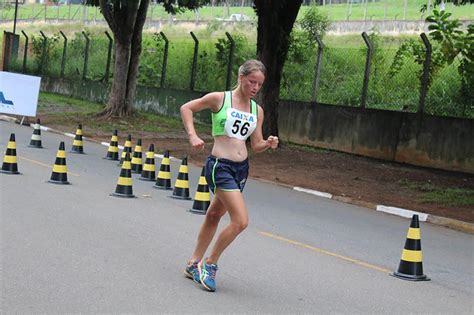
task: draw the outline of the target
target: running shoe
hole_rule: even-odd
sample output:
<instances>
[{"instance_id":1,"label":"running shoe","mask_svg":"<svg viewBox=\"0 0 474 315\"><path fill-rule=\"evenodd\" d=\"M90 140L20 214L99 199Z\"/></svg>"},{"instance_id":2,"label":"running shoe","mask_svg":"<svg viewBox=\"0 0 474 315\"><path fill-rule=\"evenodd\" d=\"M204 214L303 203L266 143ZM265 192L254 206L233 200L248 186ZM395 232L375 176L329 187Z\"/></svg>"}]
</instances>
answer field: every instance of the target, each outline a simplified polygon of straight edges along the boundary
<instances>
[{"instance_id":1,"label":"running shoe","mask_svg":"<svg viewBox=\"0 0 474 315\"><path fill-rule=\"evenodd\" d=\"M200 283L199 273L198 269L198 265L199 261L195 261L197 262L189 263L188 264L186 268L185 267L184 273L186 277L192 279L194 282L199 283Z\"/></svg>"},{"instance_id":2,"label":"running shoe","mask_svg":"<svg viewBox=\"0 0 474 315\"><path fill-rule=\"evenodd\" d=\"M212 292L216 290L216 284L215 280L216 272L218 268L216 264L207 264L205 260L204 259L198 263L198 268L200 281L203 286L208 290Z\"/></svg>"}]
</instances>

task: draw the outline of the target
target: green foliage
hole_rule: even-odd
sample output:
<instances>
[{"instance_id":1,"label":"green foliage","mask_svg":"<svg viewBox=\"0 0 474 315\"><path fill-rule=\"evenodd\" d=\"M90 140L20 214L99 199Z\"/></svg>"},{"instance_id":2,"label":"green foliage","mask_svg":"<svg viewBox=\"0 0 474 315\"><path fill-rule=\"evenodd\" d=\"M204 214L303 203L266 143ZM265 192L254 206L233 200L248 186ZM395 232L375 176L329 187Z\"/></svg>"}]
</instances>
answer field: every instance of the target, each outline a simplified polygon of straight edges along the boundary
<instances>
[{"instance_id":1,"label":"green foliage","mask_svg":"<svg viewBox=\"0 0 474 315\"><path fill-rule=\"evenodd\" d=\"M327 15L320 12L316 6L311 6L309 10L304 13L303 17L299 23L301 27L306 33L310 42L316 42L316 36L318 36L322 39L326 33L330 25L329 19Z\"/></svg>"},{"instance_id":2,"label":"green foliage","mask_svg":"<svg viewBox=\"0 0 474 315\"><path fill-rule=\"evenodd\" d=\"M459 53L462 48L462 44L460 41L464 35L462 30L458 29L462 24L457 20L450 20L451 13L443 11L434 10L433 15L426 17L426 22L431 23L428 27L430 37L440 45L437 48L443 55L445 62L451 64Z\"/></svg>"},{"instance_id":3,"label":"green foliage","mask_svg":"<svg viewBox=\"0 0 474 315\"><path fill-rule=\"evenodd\" d=\"M218 66L219 75L217 76L220 78L225 78L227 71L227 65L229 60L229 56L231 48L231 41L227 38L218 38L216 45L215 43L216 53L216 59ZM249 55L245 50L248 45L246 36L242 34L237 33L232 35L233 40L235 45L234 52L234 61L232 70L233 76L237 76L238 68L244 61L248 59Z\"/></svg>"},{"instance_id":4,"label":"green foliage","mask_svg":"<svg viewBox=\"0 0 474 315\"><path fill-rule=\"evenodd\" d=\"M430 31L429 36L438 43L437 50L443 63L450 65L457 59L459 62L458 71L461 76L461 96L465 102L469 102L471 106L474 104L474 52L474 24L470 24L466 33L460 29L461 23L457 20L449 20L451 14L447 12L434 10L433 15L428 17L425 21L431 23L428 28Z\"/></svg>"},{"instance_id":5,"label":"green foliage","mask_svg":"<svg viewBox=\"0 0 474 315\"><path fill-rule=\"evenodd\" d=\"M382 69L386 62L386 55L383 50L382 43L382 39L379 32L375 29L372 29L368 36L373 48L371 68L372 71L375 76L382 71ZM363 55L366 56L368 48L364 47L363 51Z\"/></svg>"},{"instance_id":6,"label":"green foliage","mask_svg":"<svg viewBox=\"0 0 474 315\"><path fill-rule=\"evenodd\" d=\"M460 29L461 23L457 20L450 20L451 13L443 11L434 10L432 15L425 20L430 24L428 28L430 32L429 37L434 43L432 53L432 63L429 70L429 76L428 87L430 87L442 68L456 63L461 78L460 95L459 103L464 106L472 106L474 97L473 87L474 85L474 24L469 25L466 33ZM398 73L403 66L407 59L412 59L421 66L426 58L426 54L424 46L421 42L411 39L402 43L393 60L390 71L390 75L394 75ZM421 68L418 74L421 81L422 73Z\"/></svg>"},{"instance_id":7,"label":"green foliage","mask_svg":"<svg viewBox=\"0 0 474 315\"><path fill-rule=\"evenodd\" d=\"M9 11L13 9L14 9L14 5L13 5L7 1L2 2L4 1L0 2L0 9L5 11Z\"/></svg>"},{"instance_id":8,"label":"green foliage","mask_svg":"<svg viewBox=\"0 0 474 315\"><path fill-rule=\"evenodd\" d=\"M154 33L152 37L144 36L142 40L142 53L140 59L139 69L138 74L138 83L147 86L156 86L159 84L161 75L162 63L164 52L165 43L163 39L159 33Z\"/></svg>"},{"instance_id":9,"label":"green foliage","mask_svg":"<svg viewBox=\"0 0 474 315\"><path fill-rule=\"evenodd\" d=\"M375 47L368 90L367 107L383 109L416 111L419 97L420 76L424 59L424 48L419 40L404 41L383 37L374 30L368 35ZM359 106L367 48L359 34L351 37L326 37L323 54L318 101L328 104ZM279 96L284 99L310 101L313 90L312 86L315 75L317 48L316 44L310 45L306 33L301 30L295 30L292 35L295 39L291 43L288 59L283 70ZM229 46L227 38L222 33L216 38L210 36L204 31L195 34L199 39L199 46L195 86L196 91L224 90L225 86ZM461 77L458 71L460 61L457 57L452 64L441 67L435 75L426 99L426 111L433 114L474 118L474 111L470 111L460 95L461 87ZM190 36L181 35L182 31L166 30L170 42L167 73L165 87L183 89L189 89L194 43ZM160 35L144 33L143 40L143 48L138 75L140 85L157 87L160 83L164 43ZM87 32L92 40L89 54L88 79L101 80L105 72L108 40L101 29L90 28ZM65 74L66 78L81 79L84 57L85 40L80 31L71 36L69 31ZM232 33L237 45L232 79L235 84L237 68L242 60L255 57L255 39ZM61 36L49 53L50 64L45 75L58 76L60 71L63 41ZM27 72L37 71L38 58L33 55L32 36L30 34L30 45ZM21 71L23 58L19 58L15 70ZM35 53L41 52L41 37L39 37ZM397 51L400 44L411 48ZM399 65L398 69L393 73L392 65ZM393 62L403 58L401 63ZM57 32L56 28L47 32ZM394 57L398 53L399 58Z\"/></svg>"},{"instance_id":10,"label":"green foliage","mask_svg":"<svg viewBox=\"0 0 474 315\"><path fill-rule=\"evenodd\" d=\"M402 186L414 191L418 194L418 198L421 202L432 203L436 203L441 205L454 206L470 206L474 205L474 190L467 188L442 187L434 184L430 181L426 182L413 182L406 180L400 180L399 183Z\"/></svg>"},{"instance_id":11,"label":"green foliage","mask_svg":"<svg viewBox=\"0 0 474 315\"><path fill-rule=\"evenodd\" d=\"M210 2L207 0L179 0L175 1L163 0L155 0L155 2L159 4L163 4L163 6L168 13L176 14L181 13L188 9L193 10L198 8ZM105 0L106 5L113 11L114 7L114 4L118 2L121 9L128 6L132 3L136 3L136 0L118 0L120 1L112 0ZM95 6L99 6L100 0L86 0L87 5ZM145 1L151 1L147 0Z\"/></svg>"},{"instance_id":12,"label":"green foliage","mask_svg":"<svg viewBox=\"0 0 474 315\"><path fill-rule=\"evenodd\" d=\"M34 61L36 64L36 68L39 73L40 69L43 73L47 73L49 71L53 61L54 60L61 57L56 47L59 40L59 35L52 35L54 36L44 38L41 36L32 36L31 40L32 46L32 50L34 57Z\"/></svg>"}]
</instances>

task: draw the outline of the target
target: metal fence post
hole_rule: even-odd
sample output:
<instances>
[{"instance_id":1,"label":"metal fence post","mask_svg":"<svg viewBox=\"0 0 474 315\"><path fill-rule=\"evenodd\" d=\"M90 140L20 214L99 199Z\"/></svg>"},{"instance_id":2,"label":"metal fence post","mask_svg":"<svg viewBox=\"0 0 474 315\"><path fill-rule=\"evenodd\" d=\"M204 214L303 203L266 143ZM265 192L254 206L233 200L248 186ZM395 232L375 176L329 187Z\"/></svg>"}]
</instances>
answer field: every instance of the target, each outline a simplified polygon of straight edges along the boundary
<instances>
[{"instance_id":1,"label":"metal fence post","mask_svg":"<svg viewBox=\"0 0 474 315\"><path fill-rule=\"evenodd\" d=\"M40 33L42 35L43 39L43 47L42 56L38 71L41 75L43 72L43 67L46 61L47 47L47 38L41 30Z\"/></svg>"},{"instance_id":2,"label":"metal fence post","mask_svg":"<svg viewBox=\"0 0 474 315\"><path fill-rule=\"evenodd\" d=\"M113 40L112 38L106 30L105 33L109 40L108 52L107 59L106 68L104 78L104 80L107 84L110 74L110 69L111 59L113 44Z\"/></svg>"},{"instance_id":3,"label":"metal fence post","mask_svg":"<svg viewBox=\"0 0 474 315\"><path fill-rule=\"evenodd\" d=\"M424 111L425 101L427 93L429 82L429 76L431 64L432 47L425 33L422 33L420 36L425 46L426 50L426 57L423 64L423 71L421 80L420 93L419 102L418 113L423 113Z\"/></svg>"},{"instance_id":4,"label":"metal fence post","mask_svg":"<svg viewBox=\"0 0 474 315\"><path fill-rule=\"evenodd\" d=\"M232 74L232 69L234 60L235 42L231 36L227 31L225 34L229 40L231 47L230 45L229 58L227 68L226 88L226 90L230 90L231 86Z\"/></svg>"},{"instance_id":5,"label":"metal fence post","mask_svg":"<svg viewBox=\"0 0 474 315\"><path fill-rule=\"evenodd\" d=\"M197 38L193 32L191 31L190 33L194 41L194 51L192 67L191 71L190 82L190 90L193 91L195 87L196 71L197 66L198 52L199 42Z\"/></svg>"},{"instance_id":6,"label":"metal fence post","mask_svg":"<svg viewBox=\"0 0 474 315\"><path fill-rule=\"evenodd\" d=\"M362 32L362 36L366 44L368 49L367 52L364 77L362 92L361 97L361 105L360 103L361 108L365 108L367 98L368 82L369 84L370 72L371 63L373 52L373 46L366 32Z\"/></svg>"},{"instance_id":7,"label":"metal fence post","mask_svg":"<svg viewBox=\"0 0 474 315\"><path fill-rule=\"evenodd\" d=\"M65 65L67 49L67 42L68 40L64 33L61 30L60 33L64 40L62 57L61 62L60 77L62 78L64 77Z\"/></svg>"},{"instance_id":8,"label":"metal fence post","mask_svg":"<svg viewBox=\"0 0 474 315\"><path fill-rule=\"evenodd\" d=\"M86 44L84 58L84 62L82 79L85 80L86 80L87 70L88 64L88 60L89 50L90 40L86 33L83 30L82 33L86 40Z\"/></svg>"},{"instance_id":9,"label":"metal fence post","mask_svg":"<svg viewBox=\"0 0 474 315\"><path fill-rule=\"evenodd\" d=\"M315 76L313 83L313 87L312 98L311 98L313 102L317 102L317 98L319 89L320 73L322 65L321 61L323 53L324 45L322 41L319 36L316 36L316 40L318 44L318 52L316 65Z\"/></svg>"},{"instance_id":10,"label":"metal fence post","mask_svg":"<svg viewBox=\"0 0 474 315\"><path fill-rule=\"evenodd\" d=\"M3 71L9 71L9 68L11 60L11 47L10 32L4 31L3 30L3 34L5 46L3 51L4 53L3 59L2 61Z\"/></svg>"},{"instance_id":11,"label":"metal fence post","mask_svg":"<svg viewBox=\"0 0 474 315\"><path fill-rule=\"evenodd\" d=\"M28 47L28 43L29 39L25 32L23 30L21 31L25 38L24 54L23 59L23 64L22 73L26 73L27 59Z\"/></svg>"},{"instance_id":12,"label":"metal fence post","mask_svg":"<svg viewBox=\"0 0 474 315\"><path fill-rule=\"evenodd\" d=\"M166 76L166 72L168 55L169 42L167 38L163 32L161 30L160 34L165 42L164 53L162 67L162 73L160 83L160 87L164 87L165 80Z\"/></svg>"}]
</instances>

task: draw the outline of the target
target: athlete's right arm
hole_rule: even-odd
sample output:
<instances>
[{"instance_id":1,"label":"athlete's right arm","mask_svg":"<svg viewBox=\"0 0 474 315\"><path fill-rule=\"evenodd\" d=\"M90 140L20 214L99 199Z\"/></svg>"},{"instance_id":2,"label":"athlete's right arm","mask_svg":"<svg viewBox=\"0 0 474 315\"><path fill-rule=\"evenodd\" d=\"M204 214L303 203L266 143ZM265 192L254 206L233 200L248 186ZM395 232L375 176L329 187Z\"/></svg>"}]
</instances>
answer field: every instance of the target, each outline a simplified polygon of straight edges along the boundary
<instances>
[{"instance_id":1,"label":"athlete's right arm","mask_svg":"<svg viewBox=\"0 0 474 315\"><path fill-rule=\"evenodd\" d=\"M181 106L180 110L183 123L189 138L189 141L193 149L204 149L204 141L198 137L196 131L194 127L193 117L193 113L206 109L210 109L213 111L218 111L221 104L223 100L223 92L213 92L206 95L200 98L192 100L188 102Z\"/></svg>"}]
</instances>

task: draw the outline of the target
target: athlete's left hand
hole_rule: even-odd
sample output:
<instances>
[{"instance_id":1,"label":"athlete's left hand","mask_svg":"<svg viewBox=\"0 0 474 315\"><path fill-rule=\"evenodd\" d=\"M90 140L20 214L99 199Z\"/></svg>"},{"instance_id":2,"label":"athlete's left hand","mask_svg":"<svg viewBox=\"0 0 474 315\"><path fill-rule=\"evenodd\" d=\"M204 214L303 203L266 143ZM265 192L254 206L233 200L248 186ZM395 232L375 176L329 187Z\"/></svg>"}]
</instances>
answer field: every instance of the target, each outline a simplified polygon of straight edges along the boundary
<instances>
[{"instance_id":1,"label":"athlete's left hand","mask_svg":"<svg viewBox=\"0 0 474 315\"><path fill-rule=\"evenodd\" d=\"M278 147L279 141L278 137L274 136L269 136L267 140L268 145L269 143L270 148L275 149Z\"/></svg>"}]
</instances>

